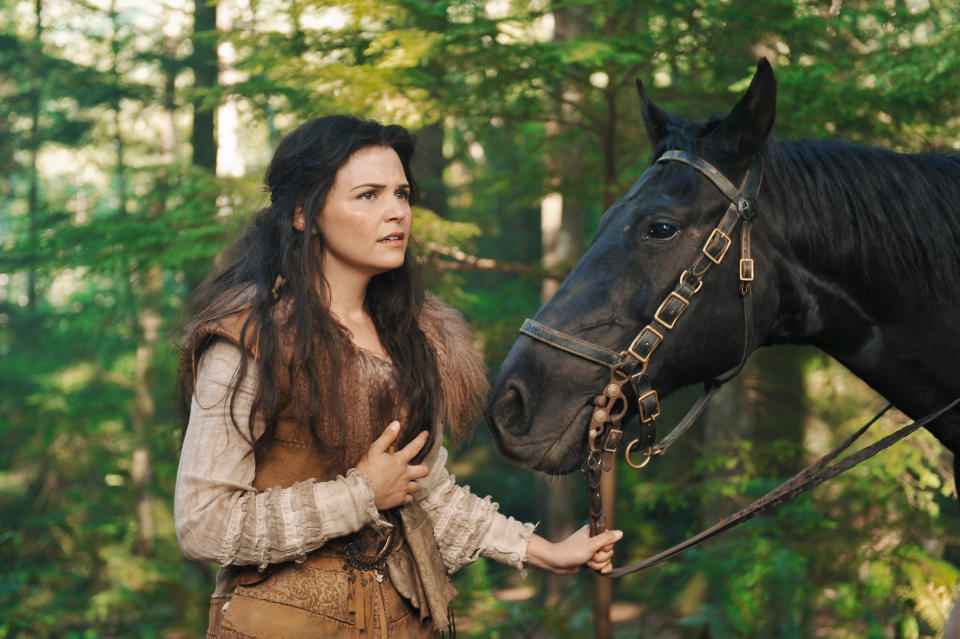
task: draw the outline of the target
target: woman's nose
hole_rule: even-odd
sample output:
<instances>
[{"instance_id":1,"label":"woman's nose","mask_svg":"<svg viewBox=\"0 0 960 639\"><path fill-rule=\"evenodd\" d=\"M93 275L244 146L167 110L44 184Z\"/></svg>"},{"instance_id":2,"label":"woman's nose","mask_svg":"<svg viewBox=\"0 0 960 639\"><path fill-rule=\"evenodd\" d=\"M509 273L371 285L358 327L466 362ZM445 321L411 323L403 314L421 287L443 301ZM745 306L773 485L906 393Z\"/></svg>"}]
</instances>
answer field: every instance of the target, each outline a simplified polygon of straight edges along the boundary
<instances>
[{"instance_id":1,"label":"woman's nose","mask_svg":"<svg viewBox=\"0 0 960 639\"><path fill-rule=\"evenodd\" d=\"M386 221L404 221L410 214L410 207L404 203L398 201L391 204L386 214Z\"/></svg>"}]
</instances>

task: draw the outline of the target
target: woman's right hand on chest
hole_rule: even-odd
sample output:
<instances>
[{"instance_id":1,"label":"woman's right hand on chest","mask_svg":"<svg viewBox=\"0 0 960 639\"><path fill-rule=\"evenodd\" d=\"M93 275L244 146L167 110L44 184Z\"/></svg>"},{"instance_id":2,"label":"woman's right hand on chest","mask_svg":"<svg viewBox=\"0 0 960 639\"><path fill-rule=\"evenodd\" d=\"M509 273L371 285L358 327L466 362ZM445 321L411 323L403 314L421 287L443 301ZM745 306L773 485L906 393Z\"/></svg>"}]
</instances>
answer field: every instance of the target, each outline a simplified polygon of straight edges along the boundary
<instances>
[{"instance_id":1,"label":"woman's right hand on chest","mask_svg":"<svg viewBox=\"0 0 960 639\"><path fill-rule=\"evenodd\" d=\"M418 480L426 476L430 470L426 464L410 465L411 461L426 443L429 433L425 430L400 450L392 453L391 448L398 435L400 428L399 422L395 421L390 424L379 438L373 442L356 466L367 477L374 495L374 503L377 509L382 511L413 501L412 494L418 491L420 487Z\"/></svg>"}]
</instances>

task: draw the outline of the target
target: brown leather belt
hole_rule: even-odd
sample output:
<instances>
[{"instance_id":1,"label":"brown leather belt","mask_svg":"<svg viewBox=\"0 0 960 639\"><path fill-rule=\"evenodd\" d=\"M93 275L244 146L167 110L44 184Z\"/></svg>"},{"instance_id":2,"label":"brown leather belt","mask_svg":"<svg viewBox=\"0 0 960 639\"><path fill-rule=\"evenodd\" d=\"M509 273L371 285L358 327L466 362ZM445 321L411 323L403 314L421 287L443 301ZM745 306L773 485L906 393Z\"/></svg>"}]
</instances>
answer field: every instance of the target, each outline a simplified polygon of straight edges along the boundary
<instances>
[{"instance_id":1,"label":"brown leather belt","mask_svg":"<svg viewBox=\"0 0 960 639\"><path fill-rule=\"evenodd\" d=\"M386 566L388 558L403 546L403 537L396 524L385 536L368 527L351 535L333 540L306 556L301 565L319 570L347 573L349 585L347 603L347 611L354 614L354 633L357 638L363 631L373 634L379 625L379 639L387 639L387 625L386 606L380 584L388 577ZM228 590L232 593L237 586L252 586L265 580L290 562L274 564L261 571L255 566L248 566L237 574Z\"/></svg>"}]
</instances>

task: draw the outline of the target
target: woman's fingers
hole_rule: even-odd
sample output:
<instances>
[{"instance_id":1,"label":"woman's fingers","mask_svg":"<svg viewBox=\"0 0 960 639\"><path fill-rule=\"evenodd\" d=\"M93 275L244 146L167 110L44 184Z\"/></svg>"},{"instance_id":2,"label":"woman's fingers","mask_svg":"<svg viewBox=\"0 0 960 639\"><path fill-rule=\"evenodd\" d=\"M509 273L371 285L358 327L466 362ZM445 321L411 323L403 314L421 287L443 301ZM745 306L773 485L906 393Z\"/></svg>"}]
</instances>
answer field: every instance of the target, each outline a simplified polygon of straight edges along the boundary
<instances>
[{"instance_id":1,"label":"woman's fingers","mask_svg":"<svg viewBox=\"0 0 960 639\"><path fill-rule=\"evenodd\" d=\"M429 435L429 431L422 431L403 448L397 453L404 462L408 462L420 452L426 442Z\"/></svg>"},{"instance_id":2,"label":"woman's fingers","mask_svg":"<svg viewBox=\"0 0 960 639\"><path fill-rule=\"evenodd\" d=\"M386 452L397 438L400 428L400 423L395 420L389 424L382 434L370 445L370 450L374 452Z\"/></svg>"},{"instance_id":3,"label":"woman's fingers","mask_svg":"<svg viewBox=\"0 0 960 639\"><path fill-rule=\"evenodd\" d=\"M592 549L594 553L598 552L605 547L609 547L612 551L613 544L617 541L621 539L623 535L622 531L616 530L608 530L594 537L590 538Z\"/></svg>"},{"instance_id":4,"label":"woman's fingers","mask_svg":"<svg viewBox=\"0 0 960 639\"><path fill-rule=\"evenodd\" d=\"M607 574L613 570L612 560L614 553L613 547L615 542L622 538L623 534L620 530L611 530L600 534L590 540L594 542L594 548L593 555L587 562L588 567L602 574Z\"/></svg>"},{"instance_id":5,"label":"woman's fingers","mask_svg":"<svg viewBox=\"0 0 960 639\"><path fill-rule=\"evenodd\" d=\"M375 505L380 509L391 508L398 505L411 503L413 499L412 494L420 490L421 486L418 480L429 475L429 466L425 464L410 465L409 461L422 449L429 435L429 431L423 431L399 451L394 452L393 449L400 430L400 424L395 419L370 446L367 453L357 466L369 476L374 494Z\"/></svg>"},{"instance_id":6,"label":"woman's fingers","mask_svg":"<svg viewBox=\"0 0 960 639\"><path fill-rule=\"evenodd\" d=\"M425 464L419 464L417 465L408 466L406 476L408 480L417 480L426 477L429 473L429 466Z\"/></svg>"},{"instance_id":7,"label":"woman's fingers","mask_svg":"<svg viewBox=\"0 0 960 639\"><path fill-rule=\"evenodd\" d=\"M602 549L594 553L592 560L600 562L608 561L612 557L614 553L612 549Z\"/></svg>"},{"instance_id":8,"label":"woman's fingers","mask_svg":"<svg viewBox=\"0 0 960 639\"><path fill-rule=\"evenodd\" d=\"M593 570L602 574L607 574L613 570L613 565L609 562L605 562L600 564L593 562L588 562L587 566Z\"/></svg>"}]
</instances>

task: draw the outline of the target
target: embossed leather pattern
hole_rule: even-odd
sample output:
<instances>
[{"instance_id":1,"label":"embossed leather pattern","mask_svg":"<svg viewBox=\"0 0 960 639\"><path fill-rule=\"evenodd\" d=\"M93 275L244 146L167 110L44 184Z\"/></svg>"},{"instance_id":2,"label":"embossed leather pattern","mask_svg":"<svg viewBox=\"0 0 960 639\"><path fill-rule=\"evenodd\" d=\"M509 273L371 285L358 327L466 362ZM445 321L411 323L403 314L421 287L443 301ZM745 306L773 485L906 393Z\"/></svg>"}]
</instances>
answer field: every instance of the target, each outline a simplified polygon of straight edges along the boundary
<instances>
[{"instance_id":1,"label":"embossed leather pattern","mask_svg":"<svg viewBox=\"0 0 960 639\"><path fill-rule=\"evenodd\" d=\"M428 622L420 622L418 613L397 591L387 575L379 583L372 573L362 573L367 583L362 588L371 589L373 608L368 626L361 631L354 626L354 614L348 610L352 586L347 572L342 569L343 558L311 558L311 565L287 564L264 580L252 585L237 585L224 612L225 598L211 600L209 639L253 638L258 639L348 639L383 636L381 619L386 621L386 636L398 639L438 638L441 634Z\"/></svg>"}]
</instances>

